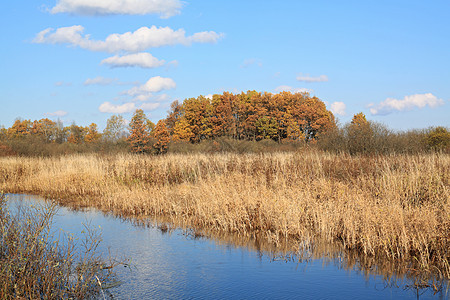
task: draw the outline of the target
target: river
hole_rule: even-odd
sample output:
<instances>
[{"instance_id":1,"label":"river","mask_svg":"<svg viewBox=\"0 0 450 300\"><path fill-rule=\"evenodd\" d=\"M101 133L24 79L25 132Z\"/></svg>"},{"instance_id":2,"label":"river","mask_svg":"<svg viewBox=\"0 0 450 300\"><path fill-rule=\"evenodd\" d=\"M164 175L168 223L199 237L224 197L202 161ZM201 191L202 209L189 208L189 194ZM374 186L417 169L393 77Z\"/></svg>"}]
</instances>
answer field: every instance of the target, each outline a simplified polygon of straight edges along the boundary
<instances>
[{"instance_id":1,"label":"river","mask_svg":"<svg viewBox=\"0 0 450 300\"><path fill-rule=\"evenodd\" d=\"M53 227L55 232L63 230L79 237L84 229L83 223L90 223L91 228L101 228L102 240L100 251L107 253L109 248L113 256L120 258L125 257L130 259L130 267L118 266L116 270L121 285L107 290L108 295L116 299L353 299L449 299L448 291L442 291L434 295L432 289L418 290L405 288L408 283L401 280L398 285L388 284L381 274L368 275L356 268L344 268L345 264L338 259L314 258L302 261L279 258L274 260L274 254L257 250L253 247L237 246L230 242L220 242L205 238L197 238L180 229L166 231L154 226L138 226L129 221L106 215L96 210L76 211L60 207L54 219ZM25 206L45 201L37 196L13 195L8 195L10 205L22 202Z\"/></svg>"}]
</instances>

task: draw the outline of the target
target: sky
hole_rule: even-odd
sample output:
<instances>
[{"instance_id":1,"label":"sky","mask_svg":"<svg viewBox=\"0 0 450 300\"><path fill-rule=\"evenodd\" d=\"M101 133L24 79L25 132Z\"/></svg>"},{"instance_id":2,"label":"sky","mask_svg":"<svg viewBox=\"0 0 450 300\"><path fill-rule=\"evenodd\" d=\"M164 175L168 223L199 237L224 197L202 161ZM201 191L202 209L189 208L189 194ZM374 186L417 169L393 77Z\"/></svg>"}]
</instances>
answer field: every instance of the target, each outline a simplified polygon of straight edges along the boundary
<instances>
[{"instance_id":1,"label":"sky","mask_svg":"<svg viewBox=\"0 0 450 300\"><path fill-rule=\"evenodd\" d=\"M363 112L369 120L382 123L394 130L422 129L432 126L450 126L450 1L397 0L382 1L222 0L207 1L151 0L22 0L4 2L0 15L0 32L2 43L0 50L0 126L10 127L17 118L36 120L43 118L63 121L66 126L74 123L85 126L93 122L104 128L109 117L117 113L129 120L136 109L142 109L153 123L166 116L171 102L201 95L208 96L226 91L237 93L250 90L275 93L282 91L307 92L325 102L341 124L349 122L354 114Z\"/></svg>"}]
</instances>

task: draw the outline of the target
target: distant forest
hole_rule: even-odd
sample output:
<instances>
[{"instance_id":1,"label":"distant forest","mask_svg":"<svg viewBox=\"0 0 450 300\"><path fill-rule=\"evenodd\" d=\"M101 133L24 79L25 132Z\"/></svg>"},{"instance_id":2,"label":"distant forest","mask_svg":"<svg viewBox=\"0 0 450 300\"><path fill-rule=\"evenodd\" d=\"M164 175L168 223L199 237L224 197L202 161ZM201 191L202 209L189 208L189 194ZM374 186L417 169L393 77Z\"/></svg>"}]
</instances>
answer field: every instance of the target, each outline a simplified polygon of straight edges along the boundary
<instances>
[{"instance_id":1,"label":"distant forest","mask_svg":"<svg viewBox=\"0 0 450 300\"><path fill-rule=\"evenodd\" d=\"M95 122L85 127L74 124L65 127L61 121L53 121L46 118L34 121L17 119L10 128L0 128L0 155L40 155L44 156L88 152L112 153L127 152L157 154L163 154L169 152L220 152L227 151L244 152L289 151L305 147L310 147L328 151L356 154L417 153L428 151L440 151L450 153L450 131L444 127L434 127L421 130L412 130L404 132L394 132L384 125L367 120L363 113L356 114L350 123L340 126L336 122L333 112L327 110L323 101L306 93L297 93L283 92L276 94L264 92L249 91L245 93L235 94L227 92L213 95L211 99L202 96L186 99L181 103L175 100L171 105L166 118L158 121L156 125L148 119L142 110L136 110L128 126L122 115L114 115L109 118L105 129L100 133Z\"/></svg>"}]
</instances>

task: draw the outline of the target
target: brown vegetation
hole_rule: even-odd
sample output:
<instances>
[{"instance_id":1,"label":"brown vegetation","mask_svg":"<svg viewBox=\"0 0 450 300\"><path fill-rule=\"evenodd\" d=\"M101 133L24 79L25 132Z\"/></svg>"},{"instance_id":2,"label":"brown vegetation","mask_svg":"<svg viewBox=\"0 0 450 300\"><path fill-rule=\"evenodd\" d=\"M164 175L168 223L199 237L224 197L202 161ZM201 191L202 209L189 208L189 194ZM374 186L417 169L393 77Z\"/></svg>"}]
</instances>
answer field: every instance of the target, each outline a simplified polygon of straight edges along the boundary
<instances>
[{"instance_id":1,"label":"brown vegetation","mask_svg":"<svg viewBox=\"0 0 450 300\"><path fill-rule=\"evenodd\" d=\"M449 201L450 173L450 156L442 153L415 155L357 156L310 151L301 152L262 154L168 154L164 156L122 155L111 156L89 155L77 155L54 158L0 158L0 189L10 192L39 194L57 200L66 205L92 206L127 217L144 218L151 216L163 216L172 221L176 220L196 229L204 228L246 236L259 236L273 243L319 239L341 243L346 249L371 257L405 263L410 269L433 273L448 279L450 275L450 205Z\"/></svg>"},{"instance_id":2,"label":"brown vegetation","mask_svg":"<svg viewBox=\"0 0 450 300\"><path fill-rule=\"evenodd\" d=\"M7 209L7 198L0 193L0 299L84 299L99 295L101 288L101 284L106 282L111 275L111 268L103 268L104 261L96 251L101 239L97 232L86 226L87 233L79 246L75 246L75 241L73 236L57 239L51 233L52 220L56 212L57 205L49 203L42 206L26 207L21 205L17 209Z\"/></svg>"}]
</instances>

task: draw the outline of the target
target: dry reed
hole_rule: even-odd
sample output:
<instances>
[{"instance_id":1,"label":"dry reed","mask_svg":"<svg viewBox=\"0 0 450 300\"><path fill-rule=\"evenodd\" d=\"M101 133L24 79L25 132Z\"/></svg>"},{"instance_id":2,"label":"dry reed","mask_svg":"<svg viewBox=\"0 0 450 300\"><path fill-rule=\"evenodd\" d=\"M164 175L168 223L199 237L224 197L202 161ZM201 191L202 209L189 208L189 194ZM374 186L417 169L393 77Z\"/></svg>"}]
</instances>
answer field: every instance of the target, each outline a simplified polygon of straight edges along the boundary
<instances>
[{"instance_id":1,"label":"dry reed","mask_svg":"<svg viewBox=\"0 0 450 300\"><path fill-rule=\"evenodd\" d=\"M205 228L245 236L259 236L273 243L320 239L332 242L338 241L347 249L371 257L393 262L404 262L412 270L436 274L446 279L450 279L450 206L449 202L450 170L450 156L446 154L365 156L352 156L311 151L294 153L248 154L171 154L159 157L131 155L104 156L96 155L78 155L53 158L26 158L10 157L0 158L0 188L8 192L37 194L58 200L61 204L70 205L91 206L127 217L144 218L151 216L161 216L197 229Z\"/></svg>"},{"instance_id":2,"label":"dry reed","mask_svg":"<svg viewBox=\"0 0 450 300\"><path fill-rule=\"evenodd\" d=\"M101 290L101 283L108 283L113 276L111 268L115 266L109 263L108 269L104 269L105 261L96 250L101 240L100 234L88 226L85 226L86 233L83 237L81 245L76 245L73 235L55 237L51 231L52 220L57 210L57 205L53 203L46 203L42 205L7 207L7 197L0 193L0 299L82 299L93 298L99 295Z\"/></svg>"}]
</instances>

